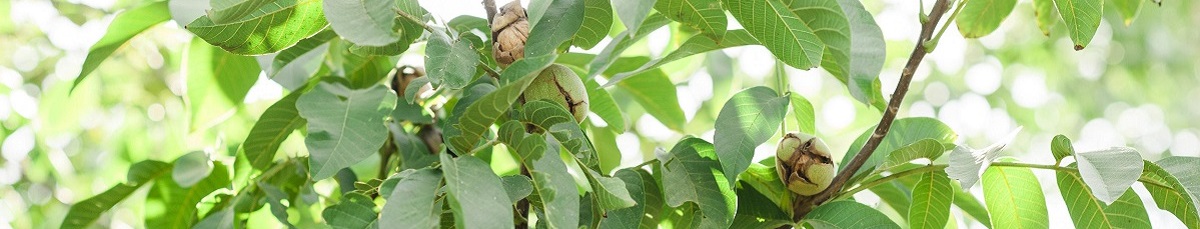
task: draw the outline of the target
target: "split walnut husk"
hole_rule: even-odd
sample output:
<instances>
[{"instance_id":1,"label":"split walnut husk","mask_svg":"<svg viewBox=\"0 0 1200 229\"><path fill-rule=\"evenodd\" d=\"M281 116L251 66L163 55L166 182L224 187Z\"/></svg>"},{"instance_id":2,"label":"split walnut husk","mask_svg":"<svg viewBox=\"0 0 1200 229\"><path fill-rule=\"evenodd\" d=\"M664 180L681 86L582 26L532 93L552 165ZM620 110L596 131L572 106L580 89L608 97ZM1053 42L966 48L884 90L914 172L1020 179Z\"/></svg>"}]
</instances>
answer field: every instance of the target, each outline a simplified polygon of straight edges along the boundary
<instances>
[{"instance_id":1,"label":"split walnut husk","mask_svg":"<svg viewBox=\"0 0 1200 229\"><path fill-rule=\"evenodd\" d=\"M573 71L568 67L557 64L553 64L540 72L538 76L534 80L522 95L520 99L522 103L539 100L548 100L562 106L571 112L577 122L581 123L586 117L589 110L588 95L581 78Z\"/></svg>"},{"instance_id":2,"label":"split walnut husk","mask_svg":"<svg viewBox=\"0 0 1200 229\"><path fill-rule=\"evenodd\" d=\"M806 196L814 195L828 188L835 174L835 169L830 156L828 146L820 139L804 133L788 133L780 142L777 149L776 162L776 169L782 181L789 190L799 195Z\"/></svg>"},{"instance_id":3,"label":"split walnut husk","mask_svg":"<svg viewBox=\"0 0 1200 229\"><path fill-rule=\"evenodd\" d=\"M516 0L500 8L492 21L491 26L493 41L493 55L496 61L500 66L505 67L518 60L524 57L526 41L529 35L530 29L526 11L520 4L520 0Z\"/></svg>"}]
</instances>

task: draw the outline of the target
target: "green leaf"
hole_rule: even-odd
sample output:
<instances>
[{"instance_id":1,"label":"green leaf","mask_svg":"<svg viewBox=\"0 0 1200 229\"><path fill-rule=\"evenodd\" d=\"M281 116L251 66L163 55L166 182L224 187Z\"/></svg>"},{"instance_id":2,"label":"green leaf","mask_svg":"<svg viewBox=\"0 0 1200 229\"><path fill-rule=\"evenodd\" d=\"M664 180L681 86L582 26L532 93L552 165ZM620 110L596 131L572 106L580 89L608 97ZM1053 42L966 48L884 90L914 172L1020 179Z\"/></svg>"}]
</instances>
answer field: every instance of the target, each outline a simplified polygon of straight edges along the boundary
<instances>
[{"instance_id":1,"label":"green leaf","mask_svg":"<svg viewBox=\"0 0 1200 229\"><path fill-rule=\"evenodd\" d=\"M322 216L326 223L333 228L338 229L355 229L376 228L378 224L378 214L373 210L376 206L370 197L357 192L348 192L343 197L341 202L326 208L322 211Z\"/></svg>"},{"instance_id":2,"label":"green leaf","mask_svg":"<svg viewBox=\"0 0 1200 229\"><path fill-rule=\"evenodd\" d=\"M394 23L392 30L399 32L399 40L389 44L381 46L355 45L350 47L350 52L361 55L375 55L392 56L401 54L407 50L413 42L420 38L425 31L423 25L424 21L418 22L405 18L397 16ZM397 0L393 6L390 6L388 11L394 15L396 14L394 10L398 10L419 18L428 13L419 5L417 0Z\"/></svg>"},{"instance_id":3,"label":"green leaf","mask_svg":"<svg viewBox=\"0 0 1200 229\"><path fill-rule=\"evenodd\" d=\"M923 139L894 151L888 155L887 159L882 162L875 170L877 172L887 171L906 164L916 159L924 158L928 159L932 162L941 156L945 150L941 142L933 139Z\"/></svg>"},{"instance_id":4,"label":"green leaf","mask_svg":"<svg viewBox=\"0 0 1200 229\"><path fill-rule=\"evenodd\" d=\"M1113 6L1122 17L1123 21L1126 26L1130 25L1132 22L1138 15L1140 11L1145 0L1111 0Z\"/></svg>"},{"instance_id":5,"label":"green leaf","mask_svg":"<svg viewBox=\"0 0 1200 229\"><path fill-rule=\"evenodd\" d=\"M1070 139L1062 135L1057 135L1052 139L1051 146L1051 151L1056 161L1057 162L1061 162L1063 158L1074 155L1075 151L1071 143Z\"/></svg>"},{"instance_id":6,"label":"green leaf","mask_svg":"<svg viewBox=\"0 0 1200 229\"><path fill-rule=\"evenodd\" d=\"M658 11L663 13L666 17L698 30L711 36L717 39L721 39L724 35L728 23L721 5L720 0L658 0L653 7Z\"/></svg>"},{"instance_id":7,"label":"green leaf","mask_svg":"<svg viewBox=\"0 0 1200 229\"><path fill-rule=\"evenodd\" d=\"M299 98L296 105L300 115L308 121L308 136L304 139L310 154L310 174L314 180L321 180L330 177L340 169L348 167L372 155L383 146L387 138L387 129L383 124L383 120L394 108L396 100L395 95L387 87L380 85L360 90L352 90L343 85L323 82Z\"/></svg>"},{"instance_id":8,"label":"green leaf","mask_svg":"<svg viewBox=\"0 0 1200 229\"><path fill-rule=\"evenodd\" d=\"M612 177L605 177L593 170L589 169L584 169L588 171L586 174L598 201L602 208L610 211L634 206L636 203L632 198L625 184L621 179Z\"/></svg>"},{"instance_id":9,"label":"green leaf","mask_svg":"<svg viewBox=\"0 0 1200 229\"><path fill-rule=\"evenodd\" d=\"M898 214L903 213L902 217L908 220L908 214L913 205L913 197L911 194L912 190L899 182L895 181L892 181L869 188L868 190L877 195L881 201L885 203L898 213ZM915 186L915 181L911 184Z\"/></svg>"},{"instance_id":10,"label":"green leaf","mask_svg":"<svg viewBox=\"0 0 1200 229\"><path fill-rule=\"evenodd\" d=\"M427 76L453 89L459 89L468 85L474 78L480 58L478 54L471 46L470 41L463 39L452 39L444 34L440 33L435 33L431 36L427 46L425 64L427 68Z\"/></svg>"},{"instance_id":11,"label":"green leaf","mask_svg":"<svg viewBox=\"0 0 1200 229\"><path fill-rule=\"evenodd\" d=\"M342 46L338 46L342 51L341 55L342 61L341 65L344 76L349 83L347 85L352 89L359 89L368 88L377 84L391 72L395 68L396 62L392 57L385 56L369 55L365 56L351 53L351 51Z\"/></svg>"},{"instance_id":12,"label":"green leaf","mask_svg":"<svg viewBox=\"0 0 1200 229\"><path fill-rule=\"evenodd\" d=\"M253 57L241 56L232 54L206 44L198 39L193 39L189 45L185 56L187 83L186 99L190 109L191 116L190 129L195 130L200 130L217 124L229 117L227 113L242 104L249 90L256 82L261 71L259 65Z\"/></svg>"},{"instance_id":13,"label":"green leaf","mask_svg":"<svg viewBox=\"0 0 1200 229\"><path fill-rule=\"evenodd\" d=\"M824 53L820 66L846 84L850 74L850 61L851 29L847 18L838 2L826 0L792 0L783 2L789 6L787 7L809 26L825 46ZM872 47L882 49L883 46Z\"/></svg>"},{"instance_id":14,"label":"green leaf","mask_svg":"<svg viewBox=\"0 0 1200 229\"><path fill-rule=\"evenodd\" d=\"M282 51L273 59L269 68L265 69L268 77L288 90L296 90L305 84L308 80L319 72L322 66L329 49L329 41L338 36L330 30L326 30L311 37L302 40L295 45Z\"/></svg>"},{"instance_id":15,"label":"green leaf","mask_svg":"<svg viewBox=\"0 0 1200 229\"><path fill-rule=\"evenodd\" d=\"M697 138L685 138L675 145L669 154L670 158L661 162L663 167L662 182L664 189L665 200L668 206L677 208L683 207L685 202L694 202L698 208L699 227L704 228L726 228L731 225L736 211L736 196L730 183L722 171L712 144Z\"/></svg>"},{"instance_id":16,"label":"green leaf","mask_svg":"<svg viewBox=\"0 0 1200 229\"><path fill-rule=\"evenodd\" d=\"M400 168L401 170L410 169L415 169L424 168L435 164L438 160L436 152L431 152L429 148L424 141L417 136L399 130L399 126L395 126L396 129L389 128L402 161ZM425 128L434 128L432 127L422 127Z\"/></svg>"},{"instance_id":17,"label":"green leaf","mask_svg":"<svg viewBox=\"0 0 1200 229\"><path fill-rule=\"evenodd\" d=\"M154 180L170 171L172 165L167 163L157 161L147 160L133 164L129 169L127 181L116 185L104 192L79 202L72 205L63 221L61 228L86 228L96 220L104 213L123 200L149 181Z\"/></svg>"},{"instance_id":18,"label":"green leaf","mask_svg":"<svg viewBox=\"0 0 1200 229\"><path fill-rule=\"evenodd\" d=\"M371 46L384 46L399 40L399 34L394 29L396 14L392 9L394 0L324 0L323 7L326 18L334 31L342 38L355 44Z\"/></svg>"},{"instance_id":19,"label":"green leaf","mask_svg":"<svg viewBox=\"0 0 1200 229\"><path fill-rule=\"evenodd\" d=\"M880 90L881 84L878 78L884 63L886 55L886 46L881 29L876 23L872 14L867 11L859 0L837 0L847 18L850 28L849 65L849 79L842 80L847 86L852 96L861 102L871 105L882 111L886 105Z\"/></svg>"},{"instance_id":20,"label":"green leaf","mask_svg":"<svg viewBox=\"0 0 1200 229\"><path fill-rule=\"evenodd\" d=\"M934 139L945 146L953 144L958 135L941 121L931 118L917 117L915 118L902 118L894 121L888 134L884 137L876 150L863 165L861 169L851 178L850 183L854 183L859 180L865 175L874 171L874 167L878 165L888 158L891 153L903 147L924 139ZM838 167L839 169L843 169L848 162L859 152L871 134L873 134L874 127L868 129L857 139L852 144L849 148Z\"/></svg>"},{"instance_id":21,"label":"green leaf","mask_svg":"<svg viewBox=\"0 0 1200 229\"><path fill-rule=\"evenodd\" d=\"M531 24L532 27L525 48L525 57L534 57L555 54L557 48L565 42L571 40L584 22L585 4L584 0L559 0L549 3L548 7L542 14L541 18L530 17L530 21L537 21L537 24ZM531 11L537 10L531 6Z\"/></svg>"},{"instance_id":22,"label":"green leaf","mask_svg":"<svg viewBox=\"0 0 1200 229\"><path fill-rule=\"evenodd\" d=\"M786 225L793 225L790 215L774 205L769 203L773 201L763 194L750 189L742 188L737 190L738 200L738 207L736 216L733 223L730 228L743 228L747 229L770 228L779 228Z\"/></svg>"},{"instance_id":23,"label":"green leaf","mask_svg":"<svg viewBox=\"0 0 1200 229\"><path fill-rule=\"evenodd\" d=\"M236 228L234 224L238 222L235 219L235 212L227 209L228 210L220 210L210 214L202 220L191 228L217 229L232 229Z\"/></svg>"},{"instance_id":24,"label":"green leaf","mask_svg":"<svg viewBox=\"0 0 1200 229\"><path fill-rule=\"evenodd\" d=\"M188 24L185 28L211 44L233 53L241 55L257 55L278 52L294 45L301 40L317 33L327 26L321 1L305 0L250 0L235 5L228 9L219 10L198 19ZM230 18L226 21L220 20L222 16Z\"/></svg>"},{"instance_id":25,"label":"green leaf","mask_svg":"<svg viewBox=\"0 0 1200 229\"><path fill-rule=\"evenodd\" d=\"M609 71L608 68L616 62L624 51L638 41L647 36L652 32L668 24L670 20L658 13L647 16L637 30L630 29L622 32L611 40L609 44L587 64L588 71L587 78L592 78L603 73L607 75L614 75L617 71ZM633 1L617 1L620 2L635 2ZM576 64L576 66L585 66L582 64ZM641 3L646 1L637 1Z\"/></svg>"},{"instance_id":26,"label":"green leaf","mask_svg":"<svg viewBox=\"0 0 1200 229\"><path fill-rule=\"evenodd\" d=\"M297 99L303 94L301 91L296 91L281 99L267 109L255 123L243 144L243 150L252 167L261 170L265 170L270 167L275 156L282 142L296 129L304 125L307 121L301 117L298 112L296 106Z\"/></svg>"},{"instance_id":27,"label":"green leaf","mask_svg":"<svg viewBox=\"0 0 1200 229\"><path fill-rule=\"evenodd\" d=\"M779 96L774 90L763 86L757 86L742 91L736 94L726 102L716 120L714 140L717 155L722 166L722 171L726 174L730 183L749 166L754 155L754 149L772 137L778 129L787 111L788 98Z\"/></svg>"},{"instance_id":28,"label":"green leaf","mask_svg":"<svg viewBox=\"0 0 1200 229\"><path fill-rule=\"evenodd\" d=\"M584 0L585 10L583 14L583 20L579 30L572 39L572 45L584 49L591 49L604 38L606 37L613 23L613 12L609 0Z\"/></svg>"},{"instance_id":29,"label":"green leaf","mask_svg":"<svg viewBox=\"0 0 1200 229\"><path fill-rule=\"evenodd\" d=\"M559 155L560 147L553 141L539 135L531 135L535 138L543 138L547 146L539 157L535 157L529 165L531 174L533 178L534 195L538 201L532 201L542 210L544 218L538 218L544 221L547 228L576 228L580 219L580 199L576 187L575 182L568 172L567 167Z\"/></svg>"},{"instance_id":30,"label":"green leaf","mask_svg":"<svg viewBox=\"0 0 1200 229\"><path fill-rule=\"evenodd\" d=\"M1002 167L994 166L987 169L982 178L984 198L994 228L1049 228L1048 215L1044 196L1040 184L1030 169L1017 167Z\"/></svg>"},{"instance_id":31,"label":"green leaf","mask_svg":"<svg viewBox=\"0 0 1200 229\"><path fill-rule=\"evenodd\" d=\"M1016 4L1016 0L974 0L965 2L956 21L957 27L962 35L966 38L978 38L989 34L998 28L999 26L1012 11Z\"/></svg>"},{"instance_id":32,"label":"green leaf","mask_svg":"<svg viewBox=\"0 0 1200 229\"><path fill-rule=\"evenodd\" d=\"M630 78L617 84L620 88L632 95L633 99L643 107L647 113L653 116L661 122L667 127L673 130L682 132L686 123L686 119L679 104L676 91L675 86L666 74L660 70L653 70Z\"/></svg>"},{"instance_id":33,"label":"green leaf","mask_svg":"<svg viewBox=\"0 0 1200 229\"><path fill-rule=\"evenodd\" d=\"M818 65L821 61L825 45L809 26L784 4L773 0L724 0L724 5L729 11L746 30L756 38L779 59L790 66L801 69L809 69Z\"/></svg>"},{"instance_id":34,"label":"green leaf","mask_svg":"<svg viewBox=\"0 0 1200 229\"><path fill-rule=\"evenodd\" d=\"M74 81L72 86L72 90L76 87L108 57L133 37L151 27L171 19L166 1L160 1L158 2L146 3L120 13L113 18L112 22L103 37L89 49L88 54L82 66L80 73Z\"/></svg>"},{"instance_id":35,"label":"green leaf","mask_svg":"<svg viewBox=\"0 0 1200 229\"><path fill-rule=\"evenodd\" d=\"M416 228L436 228L440 222L439 216L442 210L436 199L440 187L442 183L442 176L441 171L429 168L414 171L404 176L395 186L380 213L380 225L404 225Z\"/></svg>"},{"instance_id":36,"label":"green leaf","mask_svg":"<svg viewBox=\"0 0 1200 229\"><path fill-rule=\"evenodd\" d=\"M1058 10L1067 27L1068 33L1074 44L1074 50L1082 50L1085 46L1089 44L1098 29L1100 22L1103 4L1102 0L1054 0Z\"/></svg>"},{"instance_id":37,"label":"green leaf","mask_svg":"<svg viewBox=\"0 0 1200 229\"><path fill-rule=\"evenodd\" d=\"M544 136L536 136L526 133L525 124L517 120L509 120L500 126L497 132L496 140L505 144L511 147L511 151L519 162L523 164L532 164L533 158L538 157L545 151L544 147L546 147Z\"/></svg>"},{"instance_id":38,"label":"green leaf","mask_svg":"<svg viewBox=\"0 0 1200 229\"><path fill-rule=\"evenodd\" d=\"M1085 185L1084 180L1080 175L1066 171L1057 171L1058 189L1062 194L1062 198L1067 207L1070 217L1075 224L1075 228L1151 228L1150 219L1147 215L1145 206L1141 204L1141 198L1129 188L1113 203L1107 206L1091 195L1092 191Z\"/></svg>"},{"instance_id":39,"label":"green leaf","mask_svg":"<svg viewBox=\"0 0 1200 229\"><path fill-rule=\"evenodd\" d=\"M176 183L185 188L190 187L210 175L213 170L213 164L208 155L202 151L196 151L182 155L175 160L172 172L172 178Z\"/></svg>"},{"instance_id":40,"label":"green leaf","mask_svg":"<svg viewBox=\"0 0 1200 229\"><path fill-rule=\"evenodd\" d=\"M1079 153L1075 155L1080 175L1092 191L1096 198L1108 204L1114 201L1128 189L1140 177L1142 165L1142 159L1135 149L1124 147L1115 147L1110 149Z\"/></svg>"},{"instance_id":41,"label":"green leaf","mask_svg":"<svg viewBox=\"0 0 1200 229\"><path fill-rule=\"evenodd\" d=\"M472 156L465 156L457 158L452 158L447 154L440 154L442 166L446 181L447 194L456 223L456 228L509 228L514 225L511 204L498 176L493 173L486 162Z\"/></svg>"},{"instance_id":42,"label":"green leaf","mask_svg":"<svg viewBox=\"0 0 1200 229\"><path fill-rule=\"evenodd\" d=\"M591 126L589 134L596 150L600 172L606 174L611 174L619 165L622 157L616 142L617 134L617 130L606 127L599 127ZM624 129L619 131L623 133Z\"/></svg>"},{"instance_id":43,"label":"green leaf","mask_svg":"<svg viewBox=\"0 0 1200 229\"><path fill-rule=\"evenodd\" d=\"M801 132L816 134L815 115L815 110L810 102L805 98L803 96L796 93L792 93L789 98L793 116Z\"/></svg>"},{"instance_id":44,"label":"green leaf","mask_svg":"<svg viewBox=\"0 0 1200 229\"><path fill-rule=\"evenodd\" d=\"M1081 176L1077 173L1064 171L1056 171L1057 182L1061 194L1076 228L1145 228L1149 228L1149 221L1144 208L1138 209L1120 209L1120 206L1131 206L1135 204L1131 202L1113 202L1114 211L1121 210L1122 212L1114 214L1106 214L1108 207L1105 203L1092 196L1093 190L1088 187ZM1123 201L1136 201L1136 206L1141 206L1140 200L1133 194L1132 189L1127 189L1122 198L1132 195L1133 200L1127 199ZM1145 218L1141 223L1145 223L1145 227L1138 227L1127 224L1135 222L1139 218ZM1122 227L1116 227L1117 217L1121 217ZM1070 167L1075 167L1073 163ZM1140 216L1136 215L1140 212Z\"/></svg>"},{"instance_id":45,"label":"green leaf","mask_svg":"<svg viewBox=\"0 0 1200 229\"><path fill-rule=\"evenodd\" d=\"M985 226L985 227L991 228L991 219L985 207L974 195L963 190L957 183L951 183L956 187L953 202L953 204L968 215Z\"/></svg>"},{"instance_id":46,"label":"green leaf","mask_svg":"<svg viewBox=\"0 0 1200 229\"><path fill-rule=\"evenodd\" d=\"M1139 196L1131 189L1126 191L1123 195L1110 205L1104 209L1105 213L1116 228L1152 228L1147 211Z\"/></svg>"},{"instance_id":47,"label":"green leaf","mask_svg":"<svg viewBox=\"0 0 1200 229\"><path fill-rule=\"evenodd\" d=\"M776 171L776 167L764 165L757 163L752 163L745 172L739 176L739 181L750 186L764 197L771 201L775 206L786 211L790 216L793 194L783 184Z\"/></svg>"},{"instance_id":48,"label":"green leaf","mask_svg":"<svg viewBox=\"0 0 1200 229\"><path fill-rule=\"evenodd\" d=\"M580 159L584 164L585 168L596 168L598 165L594 148L586 135L575 121L573 115L560 105L544 100L538 100L536 101L528 101L524 106L520 119L543 129L548 134L558 140L576 159Z\"/></svg>"},{"instance_id":49,"label":"green leaf","mask_svg":"<svg viewBox=\"0 0 1200 229\"><path fill-rule=\"evenodd\" d=\"M1190 225L1189 229L1196 229L1200 223L1200 213L1197 212L1196 202L1199 201L1194 194L1189 193L1179 179L1166 170L1153 163L1147 162L1143 162L1144 169L1141 180L1147 190L1151 195L1155 202L1158 208L1166 210L1174 215L1185 225Z\"/></svg>"},{"instance_id":50,"label":"green leaf","mask_svg":"<svg viewBox=\"0 0 1200 229\"><path fill-rule=\"evenodd\" d=\"M885 215L874 208L852 201L846 200L840 200L827 203L821 205L812 210L801 222L811 224L815 229L836 228L900 228Z\"/></svg>"},{"instance_id":51,"label":"green leaf","mask_svg":"<svg viewBox=\"0 0 1200 229\"><path fill-rule=\"evenodd\" d=\"M1034 14L1035 14L1038 28L1042 31L1043 35L1049 36L1051 27L1057 24L1061 18L1055 8L1053 0L1033 0Z\"/></svg>"},{"instance_id":52,"label":"green leaf","mask_svg":"<svg viewBox=\"0 0 1200 229\"><path fill-rule=\"evenodd\" d=\"M1162 159L1155 163L1168 172L1177 179L1182 187L1185 188L1179 191L1186 191L1191 197L1197 209L1200 209L1200 202L1196 201L1200 199L1200 158L1194 157L1189 157L1173 156Z\"/></svg>"},{"instance_id":53,"label":"green leaf","mask_svg":"<svg viewBox=\"0 0 1200 229\"><path fill-rule=\"evenodd\" d=\"M665 198L661 183L661 176L655 176L644 170L637 169L642 179L642 185L644 192L645 201L639 201L637 206L644 206L646 214L643 215L639 228L655 228L664 217ZM656 171L662 171L662 168L658 163L651 166Z\"/></svg>"},{"instance_id":54,"label":"green leaf","mask_svg":"<svg viewBox=\"0 0 1200 229\"><path fill-rule=\"evenodd\" d=\"M201 181L190 187L182 187L172 179L165 177L159 177L147 197L147 202L159 202L165 211L158 215L146 215L146 224L147 228L189 228L199 220L197 215L198 211L196 205L206 196L218 189L229 186L231 182L228 168L220 163L215 163L212 173Z\"/></svg>"},{"instance_id":55,"label":"green leaf","mask_svg":"<svg viewBox=\"0 0 1200 229\"><path fill-rule=\"evenodd\" d=\"M536 57L529 57L516 61L501 73L501 80L506 83L500 88L483 96L469 105L458 120L456 127L461 133L452 135L447 132L449 147L455 152L470 152L480 140L491 125L502 115L506 113L537 76L540 71L550 65L556 57L555 55Z\"/></svg>"},{"instance_id":56,"label":"green leaf","mask_svg":"<svg viewBox=\"0 0 1200 229\"><path fill-rule=\"evenodd\" d=\"M610 93L602 87L594 80L585 80L585 87L587 87L587 93L589 96L589 110L593 113L597 114L608 126L611 129L619 132L623 132L627 129L624 114Z\"/></svg>"},{"instance_id":57,"label":"green leaf","mask_svg":"<svg viewBox=\"0 0 1200 229\"><path fill-rule=\"evenodd\" d=\"M956 189L951 185L951 181L943 172L928 172L921 175L920 179L913 188L912 193L913 206L908 210L908 219L910 228L933 228L938 229L945 228L950 215L950 206Z\"/></svg>"},{"instance_id":58,"label":"green leaf","mask_svg":"<svg viewBox=\"0 0 1200 229\"><path fill-rule=\"evenodd\" d=\"M646 211L646 197L649 187L642 186L645 182L641 173L645 173L644 171L636 168L628 168L617 171L616 176L622 181L635 205L625 208L608 211L607 216L600 221L600 228L605 229L630 228L638 228ZM648 182L655 182L651 180Z\"/></svg>"},{"instance_id":59,"label":"green leaf","mask_svg":"<svg viewBox=\"0 0 1200 229\"><path fill-rule=\"evenodd\" d=\"M612 5L618 17L627 29L629 31L639 31L639 27L647 17L658 0L623 1L618 0L616 1L612 1ZM633 34L627 34L628 36L633 37Z\"/></svg>"},{"instance_id":60,"label":"green leaf","mask_svg":"<svg viewBox=\"0 0 1200 229\"><path fill-rule=\"evenodd\" d=\"M678 48L659 59L651 61L632 71L616 74L611 77L604 87L614 85L627 78L654 69L658 68L665 64L693 55L726 48L733 47L758 44L758 41L745 30L733 30L727 32L722 39L719 40L708 35L697 35L690 38L682 44Z\"/></svg>"},{"instance_id":61,"label":"green leaf","mask_svg":"<svg viewBox=\"0 0 1200 229\"><path fill-rule=\"evenodd\" d=\"M454 34L460 34L467 33L475 31L482 33L488 34L490 37L490 27L489 23L486 19L474 16L468 15L461 15L450 20L447 24L448 28L452 29ZM487 39L487 36L483 37Z\"/></svg>"},{"instance_id":62,"label":"green leaf","mask_svg":"<svg viewBox=\"0 0 1200 229\"><path fill-rule=\"evenodd\" d=\"M396 109L392 111L391 116L394 120L410 122L414 124L433 124L434 120L433 113L418 103L408 103L400 98L398 98Z\"/></svg>"},{"instance_id":63,"label":"green leaf","mask_svg":"<svg viewBox=\"0 0 1200 229\"><path fill-rule=\"evenodd\" d=\"M501 178L501 181L512 203L514 204L530 195L534 189L532 182L533 182L530 178L523 175L509 175Z\"/></svg>"}]
</instances>

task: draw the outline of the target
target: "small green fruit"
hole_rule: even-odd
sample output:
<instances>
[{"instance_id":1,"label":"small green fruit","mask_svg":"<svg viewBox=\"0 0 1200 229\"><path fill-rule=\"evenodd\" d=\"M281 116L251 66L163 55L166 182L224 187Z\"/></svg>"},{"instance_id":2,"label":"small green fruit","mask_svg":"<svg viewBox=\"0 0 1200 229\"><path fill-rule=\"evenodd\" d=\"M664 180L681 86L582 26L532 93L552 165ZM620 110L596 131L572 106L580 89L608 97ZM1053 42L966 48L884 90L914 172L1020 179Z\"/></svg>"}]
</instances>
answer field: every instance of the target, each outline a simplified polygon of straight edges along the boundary
<instances>
[{"instance_id":1,"label":"small green fruit","mask_svg":"<svg viewBox=\"0 0 1200 229\"><path fill-rule=\"evenodd\" d=\"M557 64L553 64L542 71L526 90L521 98L522 103L527 101L548 100L561 105L573 114L576 121L580 123L585 119L588 112L588 96L584 85L580 77L568 67Z\"/></svg>"},{"instance_id":2,"label":"small green fruit","mask_svg":"<svg viewBox=\"0 0 1200 229\"><path fill-rule=\"evenodd\" d=\"M828 146L820 139L804 133L788 133L779 143L776 154L776 168L781 180L789 190L799 195L808 196L816 194L828 188L835 174L835 169L830 157Z\"/></svg>"}]
</instances>

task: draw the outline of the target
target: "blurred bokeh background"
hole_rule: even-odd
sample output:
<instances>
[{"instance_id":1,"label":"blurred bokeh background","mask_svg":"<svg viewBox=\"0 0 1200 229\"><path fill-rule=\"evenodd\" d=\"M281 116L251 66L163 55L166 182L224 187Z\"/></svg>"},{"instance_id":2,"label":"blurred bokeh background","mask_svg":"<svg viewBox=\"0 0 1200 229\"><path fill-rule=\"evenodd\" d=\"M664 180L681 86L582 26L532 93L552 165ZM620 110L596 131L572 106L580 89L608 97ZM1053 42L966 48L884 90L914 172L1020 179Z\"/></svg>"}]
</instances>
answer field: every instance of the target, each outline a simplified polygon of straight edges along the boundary
<instances>
[{"instance_id":1,"label":"blurred bokeh background","mask_svg":"<svg viewBox=\"0 0 1200 229\"><path fill-rule=\"evenodd\" d=\"M262 75L242 105L218 104L201 108L186 101L186 81L180 67L190 36L176 21L166 22L129 41L72 92L71 88L90 46L103 35L114 14L142 2L132 0L0 0L0 175L0 228L53 228L59 225L69 206L124 181L129 164L148 159L169 161L187 152L206 151L228 161L260 113L287 91ZM960 136L960 143L979 148L999 140L1019 126L1025 128L1003 153L1029 163L1053 164L1049 143L1054 134L1063 134L1074 140L1078 151L1124 145L1137 148L1148 161L1168 156L1200 156L1200 5L1194 1L1164 0L1160 6L1147 0L1136 19L1128 23L1108 8L1093 42L1083 51L1074 51L1061 21L1047 37L1037 29L1030 0L1022 0L997 31L980 39L963 39L953 25L918 71L899 117L934 117L950 125ZM683 134L668 129L617 89L612 89L632 126L617 138L624 166L633 166L653 157L655 147L668 148L680 138L689 134L711 140L713 121L726 98L744 87L772 84L775 66L773 57L764 47L740 47L696 56L664 66L675 84L688 123ZM876 124L881 113L854 100L840 82L821 70L786 69L793 91L808 98L816 108L818 132L839 159L856 137ZM874 15L887 40L888 60L881 77L885 96L891 92L918 34L917 0L867 0L863 2ZM691 33L673 26L657 31L625 54L656 57L671 50ZM421 0L421 4L442 22L463 14L484 16L478 0ZM143 207L139 201L125 201L97 223L98 227L141 228ZM1041 180L1052 219L1068 219L1051 171L1034 171ZM1140 183L1134 189L1144 198L1155 227L1183 227L1172 215L1156 208ZM282 150L287 155L306 155L300 138L290 138ZM983 227L956 210L952 227ZM402 64L422 64L419 45L400 59ZM772 156L775 139L760 147L755 158ZM868 193L855 196L868 204L883 205ZM1071 228L1069 220L1051 220L1054 228ZM607 44L605 40L593 50L572 50L594 53Z\"/></svg>"}]
</instances>

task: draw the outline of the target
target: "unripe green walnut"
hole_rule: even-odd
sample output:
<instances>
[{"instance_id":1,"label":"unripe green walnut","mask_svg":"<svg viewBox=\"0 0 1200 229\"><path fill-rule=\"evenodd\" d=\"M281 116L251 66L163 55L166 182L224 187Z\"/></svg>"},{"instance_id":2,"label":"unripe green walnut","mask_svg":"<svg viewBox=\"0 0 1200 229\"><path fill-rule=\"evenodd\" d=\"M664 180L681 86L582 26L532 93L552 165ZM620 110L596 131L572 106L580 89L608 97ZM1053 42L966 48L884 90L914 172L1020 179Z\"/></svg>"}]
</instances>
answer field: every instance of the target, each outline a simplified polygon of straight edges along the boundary
<instances>
[{"instance_id":1,"label":"unripe green walnut","mask_svg":"<svg viewBox=\"0 0 1200 229\"><path fill-rule=\"evenodd\" d=\"M581 123L585 118L588 112L588 97L585 86L579 76L568 67L557 64L553 64L542 71L526 90L521 98L521 102L541 100L548 100L563 106L572 114L577 122Z\"/></svg>"},{"instance_id":2,"label":"unripe green walnut","mask_svg":"<svg viewBox=\"0 0 1200 229\"><path fill-rule=\"evenodd\" d=\"M776 154L776 168L781 180L789 190L797 194L805 196L814 195L828 188L835 174L835 169L830 157L828 146L820 139L804 133L789 133L779 142Z\"/></svg>"}]
</instances>

